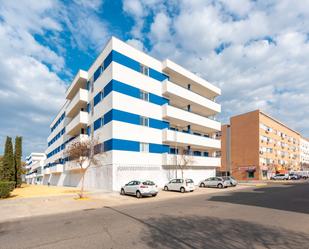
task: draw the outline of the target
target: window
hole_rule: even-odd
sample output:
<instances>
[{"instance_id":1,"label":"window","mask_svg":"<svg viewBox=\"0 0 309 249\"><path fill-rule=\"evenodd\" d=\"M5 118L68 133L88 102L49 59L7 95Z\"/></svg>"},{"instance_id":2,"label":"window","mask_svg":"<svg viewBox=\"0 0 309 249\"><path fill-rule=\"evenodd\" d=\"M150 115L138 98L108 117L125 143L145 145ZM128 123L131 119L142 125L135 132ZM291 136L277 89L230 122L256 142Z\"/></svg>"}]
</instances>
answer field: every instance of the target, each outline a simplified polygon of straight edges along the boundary
<instances>
[{"instance_id":1,"label":"window","mask_svg":"<svg viewBox=\"0 0 309 249\"><path fill-rule=\"evenodd\" d=\"M254 178L254 173L256 172L252 171L249 171L248 174L248 178Z\"/></svg>"},{"instance_id":2,"label":"window","mask_svg":"<svg viewBox=\"0 0 309 249\"><path fill-rule=\"evenodd\" d=\"M170 154L178 154L178 149L174 148L170 148Z\"/></svg>"},{"instance_id":3,"label":"window","mask_svg":"<svg viewBox=\"0 0 309 249\"><path fill-rule=\"evenodd\" d=\"M93 100L90 104L91 110L91 115L93 115L94 111L94 107Z\"/></svg>"},{"instance_id":4,"label":"window","mask_svg":"<svg viewBox=\"0 0 309 249\"><path fill-rule=\"evenodd\" d=\"M94 146L94 154L98 154L102 152L103 150L104 152L104 148L103 143L101 143Z\"/></svg>"},{"instance_id":5,"label":"window","mask_svg":"<svg viewBox=\"0 0 309 249\"><path fill-rule=\"evenodd\" d=\"M149 101L149 93L145 91L141 90L140 91L140 99L147 101Z\"/></svg>"},{"instance_id":6,"label":"window","mask_svg":"<svg viewBox=\"0 0 309 249\"><path fill-rule=\"evenodd\" d=\"M141 64L140 67L140 72L145 75L149 76L149 68L146 66Z\"/></svg>"},{"instance_id":7,"label":"window","mask_svg":"<svg viewBox=\"0 0 309 249\"><path fill-rule=\"evenodd\" d=\"M94 89L94 79L93 76L90 80L90 87L92 93Z\"/></svg>"},{"instance_id":8,"label":"window","mask_svg":"<svg viewBox=\"0 0 309 249\"><path fill-rule=\"evenodd\" d=\"M93 101L94 105L95 106L101 101L102 93L100 92L95 96Z\"/></svg>"},{"instance_id":9,"label":"window","mask_svg":"<svg viewBox=\"0 0 309 249\"><path fill-rule=\"evenodd\" d=\"M140 152L149 152L149 144L147 143L140 143Z\"/></svg>"},{"instance_id":10,"label":"window","mask_svg":"<svg viewBox=\"0 0 309 249\"><path fill-rule=\"evenodd\" d=\"M101 127L101 123L102 119L101 118L97 119L94 123L94 130L96 130L100 128Z\"/></svg>"},{"instance_id":11,"label":"window","mask_svg":"<svg viewBox=\"0 0 309 249\"><path fill-rule=\"evenodd\" d=\"M147 126L148 128L149 124L149 118L141 116L140 119L140 125L145 126Z\"/></svg>"}]
</instances>

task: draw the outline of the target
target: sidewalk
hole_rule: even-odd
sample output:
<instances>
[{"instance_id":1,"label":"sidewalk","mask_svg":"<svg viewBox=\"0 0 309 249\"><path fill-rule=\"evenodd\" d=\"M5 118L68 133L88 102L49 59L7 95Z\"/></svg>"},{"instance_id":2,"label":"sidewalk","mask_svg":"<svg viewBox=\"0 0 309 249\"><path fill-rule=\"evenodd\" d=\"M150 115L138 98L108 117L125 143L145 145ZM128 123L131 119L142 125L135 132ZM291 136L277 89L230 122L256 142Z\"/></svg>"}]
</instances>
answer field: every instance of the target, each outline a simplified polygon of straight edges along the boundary
<instances>
[{"instance_id":1,"label":"sidewalk","mask_svg":"<svg viewBox=\"0 0 309 249\"><path fill-rule=\"evenodd\" d=\"M64 195L39 197L7 199L0 200L0 222L9 221L20 218L33 217L38 216L64 213L82 210L101 208L105 206L117 206L135 204L143 204L151 202L156 202L176 198L185 198L194 196L211 194L215 193L219 194L249 188L249 186L238 186L234 188L221 189L209 188L197 188L193 193L185 193L164 191L160 191L156 197L147 197L139 199L132 196L122 196L117 192L112 192L108 193L103 191L96 190L98 191L89 192L87 195L90 199L80 200L73 199L78 195L72 193Z\"/></svg>"},{"instance_id":2,"label":"sidewalk","mask_svg":"<svg viewBox=\"0 0 309 249\"><path fill-rule=\"evenodd\" d=\"M51 196L68 195L76 194L79 192L79 188L71 187L60 187L56 186L38 185L30 185L24 184L19 188L14 189L9 198L10 199L24 198L41 197Z\"/></svg>"}]
</instances>

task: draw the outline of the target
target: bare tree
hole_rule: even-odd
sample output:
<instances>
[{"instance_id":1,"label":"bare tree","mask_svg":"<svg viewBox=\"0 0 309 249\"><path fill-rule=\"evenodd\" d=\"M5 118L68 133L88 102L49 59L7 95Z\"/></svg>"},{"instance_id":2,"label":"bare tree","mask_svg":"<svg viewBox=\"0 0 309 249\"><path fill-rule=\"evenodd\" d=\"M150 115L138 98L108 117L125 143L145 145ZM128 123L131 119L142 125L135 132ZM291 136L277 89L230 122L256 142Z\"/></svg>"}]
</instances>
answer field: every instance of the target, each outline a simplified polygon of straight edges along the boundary
<instances>
[{"instance_id":1,"label":"bare tree","mask_svg":"<svg viewBox=\"0 0 309 249\"><path fill-rule=\"evenodd\" d=\"M178 166L181 171L182 180L184 175L183 173L184 169L185 169L194 162L193 158L191 154L191 151L183 148L184 149L180 149L179 160Z\"/></svg>"},{"instance_id":2,"label":"bare tree","mask_svg":"<svg viewBox=\"0 0 309 249\"><path fill-rule=\"evenodd\" d=\"M74 141L70 144L66 150L66 155L68 156L69 160L76 163L80 168L82 175L82 180L81 187L79 195L79 199L84 197L84 185L85 175L87 171L91 166L96 165L98 164L98 160L96 154L101 153L99 154L105 156L105 152L103 152L102 145L102 144L98 143L98 139L85 139L78 141L74 142Z\"/></svg>"}]
</instances>

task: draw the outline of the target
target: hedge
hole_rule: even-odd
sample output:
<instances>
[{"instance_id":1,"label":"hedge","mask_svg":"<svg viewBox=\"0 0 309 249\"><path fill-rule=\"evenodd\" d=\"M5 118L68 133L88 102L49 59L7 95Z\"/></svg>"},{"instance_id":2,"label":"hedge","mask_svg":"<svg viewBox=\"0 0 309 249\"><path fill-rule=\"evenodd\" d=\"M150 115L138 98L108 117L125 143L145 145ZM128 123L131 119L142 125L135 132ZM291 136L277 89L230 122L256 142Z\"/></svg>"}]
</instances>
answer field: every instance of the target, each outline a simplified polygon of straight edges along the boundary
<instances>
[{"instance_id":1,"label":"hedge","mask_svg":"<svg viewBox=\"0 0 309 249\"><path fill-rule=\"evenodd\" d=\"M6 198L10 196L10 192L14 190L15 186L15 182L14 181L8 182L0 181L0 198Z\"/></svg>"}]
</instances>

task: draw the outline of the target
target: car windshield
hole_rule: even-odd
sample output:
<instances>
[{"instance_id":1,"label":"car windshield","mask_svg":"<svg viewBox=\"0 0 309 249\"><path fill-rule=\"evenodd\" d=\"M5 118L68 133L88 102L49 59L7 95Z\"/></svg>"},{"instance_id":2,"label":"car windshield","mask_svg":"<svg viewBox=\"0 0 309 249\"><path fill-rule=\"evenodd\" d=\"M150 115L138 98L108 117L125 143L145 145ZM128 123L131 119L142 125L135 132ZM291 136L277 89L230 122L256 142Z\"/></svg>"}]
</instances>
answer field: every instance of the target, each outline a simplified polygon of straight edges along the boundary
<instances>
[{"instance_id":1,"label":"car windshield","mask_svg":"<svg viewBox=\"0 0 309 249\"><path fill-rule=\"evenodd\" d=\"M150 185L151 186L155 185L155 183L151 181L145 181L144 180L143 185Z\"/></svg>"},{"instance_id":2,"label":"car windshield","mask_svg":"<svg viewBox=\"0 0 309 249\"><path fill-rule=\"evenodd\" d=\"M189 183L193 183L193 180L191 179L186 179L186 182Z\"/></svg>"}]
</instances>

